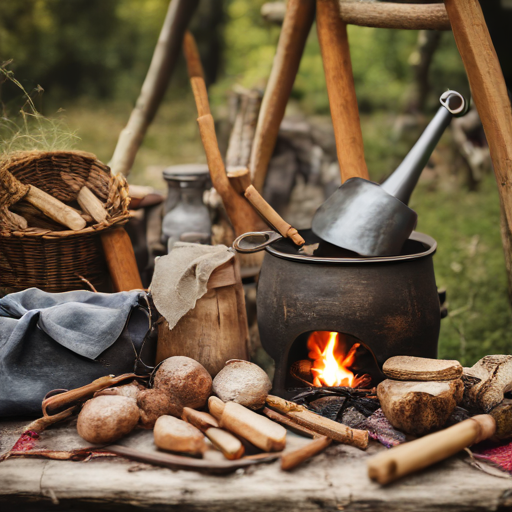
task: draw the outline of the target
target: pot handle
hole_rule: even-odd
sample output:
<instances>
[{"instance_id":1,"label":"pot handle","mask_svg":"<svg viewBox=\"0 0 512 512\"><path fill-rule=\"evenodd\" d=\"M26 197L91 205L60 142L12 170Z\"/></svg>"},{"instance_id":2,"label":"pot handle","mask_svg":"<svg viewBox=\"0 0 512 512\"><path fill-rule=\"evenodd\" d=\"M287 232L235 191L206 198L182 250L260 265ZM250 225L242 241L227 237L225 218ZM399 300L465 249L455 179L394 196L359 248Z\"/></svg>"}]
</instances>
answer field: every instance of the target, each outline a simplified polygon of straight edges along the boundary
<instances>
[{"instance_id":1,"label":"pot handle","mask_svg":"<svg viewBox=\"0 0 512 512\"><path fill-rule=\"evenodd\" d=\"M263 249L274 242L283 238L282 235L274 231L262 231L260 232L248 232L237 237L233 243L233 247L237 252L244 253L254 253Z\"/></svg>"}]
</instances>

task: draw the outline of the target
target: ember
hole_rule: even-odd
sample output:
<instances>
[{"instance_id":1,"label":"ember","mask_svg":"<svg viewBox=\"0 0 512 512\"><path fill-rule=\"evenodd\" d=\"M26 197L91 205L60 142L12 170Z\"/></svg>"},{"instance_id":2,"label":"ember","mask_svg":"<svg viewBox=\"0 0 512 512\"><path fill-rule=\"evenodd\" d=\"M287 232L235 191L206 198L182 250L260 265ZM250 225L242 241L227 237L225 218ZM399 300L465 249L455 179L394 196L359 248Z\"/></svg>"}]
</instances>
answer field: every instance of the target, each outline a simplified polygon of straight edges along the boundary
<instances>
[{"instance_id":1,"label":"ember","mask_svg":"<svg viewBox=\"0 0 512 512\"><path fill-rule=\"evenodd\" d=\"M313 377L313 383L315 387L330 386L341 386L356 387L356 377L349 368L354 364L355 360L356 351L360 344L356 343L352 346L346 355L344 351L345 346L340 341L340 336L339 332L315 331L308 338L307 345L309 352L309 357L313 362L311 370Z\"/></svg>"}]
</instances>

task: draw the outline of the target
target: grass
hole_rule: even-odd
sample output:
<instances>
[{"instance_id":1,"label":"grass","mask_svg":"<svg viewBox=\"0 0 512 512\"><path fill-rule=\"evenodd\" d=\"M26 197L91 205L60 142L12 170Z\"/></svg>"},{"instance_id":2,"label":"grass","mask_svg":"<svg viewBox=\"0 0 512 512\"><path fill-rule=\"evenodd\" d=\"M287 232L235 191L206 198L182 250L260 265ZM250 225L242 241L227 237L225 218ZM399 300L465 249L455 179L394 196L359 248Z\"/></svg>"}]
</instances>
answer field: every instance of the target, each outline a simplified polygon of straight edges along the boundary
<instances>
[{"instance_id":1,"label":"grass","mask_svg":"<svg viewBox=\"0 0 512 512\"><path fill-rule=\"evenodd\" d=\"M197 116L194 101L190 93L180 98L171 98L163 103L156 117L148 130L134 163L129 180L131 184L150 185L159 190L165 190L166 186L161 176L161 168L171 165L186 163L202 163L206 161L195 120ZM127 123L132 107L131 103L93 104L84 101L64 106L66 122L70 130L76 133L81 140L75 145L80 149L96 154L101 161L108 162L111 158L120 132Z\"/></svg>"},{"instance_id":2,"label":"grass","mask_svg":"<svg viewBox=\"0 0 512 512\"><path fill-rule=\"evenodd\" d=\"M434 237L438 243L438 250L434 258L438 286L447 288L449 316L442 321L439 349L439 357L459 359L464 365L471 365L488 353L512 353L512 316L507 291L507 282L500 233L500 211L497 189L493 174L486 175L478 191L469 192L463 182L463 176L451 164L444 167L445 175L419 184L411 199L411 207L419 213L418 229ZM131 183L151 185L161 190L165 189L159 166L166 166L179 163L204 162L205 158L195 121L196 113L192 97L188 94L183 97L173 97L164 103L148 132L136 160L130 179ZM113 152L119 132L125 125L131 110L131 105L119 103L110 105L76 103L66 108L67 124L82 139L76 147L95 153L107 163ZM397 136L394 129L395 117L385 113L361 116L367 162L373 178L380 181L399 163L412 143ZM450 134L446 134L440 144L440 152L447 149Z\"/></svg>"}]
</instances>

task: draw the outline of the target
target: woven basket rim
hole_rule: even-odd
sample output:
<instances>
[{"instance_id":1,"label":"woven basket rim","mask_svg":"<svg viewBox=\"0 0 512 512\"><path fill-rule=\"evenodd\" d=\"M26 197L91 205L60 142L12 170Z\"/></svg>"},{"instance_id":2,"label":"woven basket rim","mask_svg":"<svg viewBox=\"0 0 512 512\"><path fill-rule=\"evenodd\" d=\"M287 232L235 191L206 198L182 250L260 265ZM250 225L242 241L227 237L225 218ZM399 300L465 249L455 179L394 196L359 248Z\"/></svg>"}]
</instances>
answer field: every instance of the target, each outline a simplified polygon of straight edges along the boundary
<instances>
[{"instance_id":1,"label":"woven basket rim","mask_svg":"<svg viewBox=\"0 0 512 512\"><path fill-rule=\"evenodd\" d=\"M77 156L97 162L102 167L108 169L111 182L109 188L110 192L119 196L119 202L118 211L110 215L108 219L103 222L89 225L80 230L69 230L55 231L39 228L29 228L26 230L13 230L9 231L0 229L0 238L5 239L29 237L27 238L62 239L71 237L92 235L103 231L112 227L118 227L126 223L133 214L132 214L128 208L129 201L128 192L129 185L123 175L113 175L109 166L98 159L96 155L87 151L75 150L32 150L28 151L19 151L13 152L5 156L0 157L0 167L18 165L47 157L54 157L59 155L68 156ZM122 192L124 188L124 195Z\"/></svg>"}]
</instances>

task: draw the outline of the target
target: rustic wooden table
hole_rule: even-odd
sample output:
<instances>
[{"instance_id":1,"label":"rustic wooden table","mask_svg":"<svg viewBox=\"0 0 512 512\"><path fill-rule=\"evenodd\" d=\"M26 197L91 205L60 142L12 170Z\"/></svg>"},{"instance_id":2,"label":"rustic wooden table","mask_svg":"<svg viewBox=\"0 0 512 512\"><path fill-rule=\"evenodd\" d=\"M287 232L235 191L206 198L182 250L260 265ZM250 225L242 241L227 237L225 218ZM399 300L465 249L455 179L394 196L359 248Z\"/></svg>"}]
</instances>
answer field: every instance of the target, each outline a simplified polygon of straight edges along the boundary
<instances>
[{"instance_id":1,"label":"rustic wooden table","mask_svg":"<svg viewBox=\"0 0 512 512\"><path fill-rule=\"evenodd\" d=\"M512 479L499 478L482 472L465 463L462 456L456 457L391 486L382 487L368 480L366 472L366 457L384 448L373 442L366 453L354 448L340 445L332 446L322 454L291 472L282 472L276 462L255 466L222 476L214 476L191 471L165 469L117 458L79 462L33 459L10 459L0 463L0 510L12 512L51 510L96 511L174 510L185 511L282 511L291 512L295 510L321 511L432 511L437 510L468 511L512 511ZM9 449L26 422L2 421L0 425L0 454Z\"/></svg>"}]
</instances>

